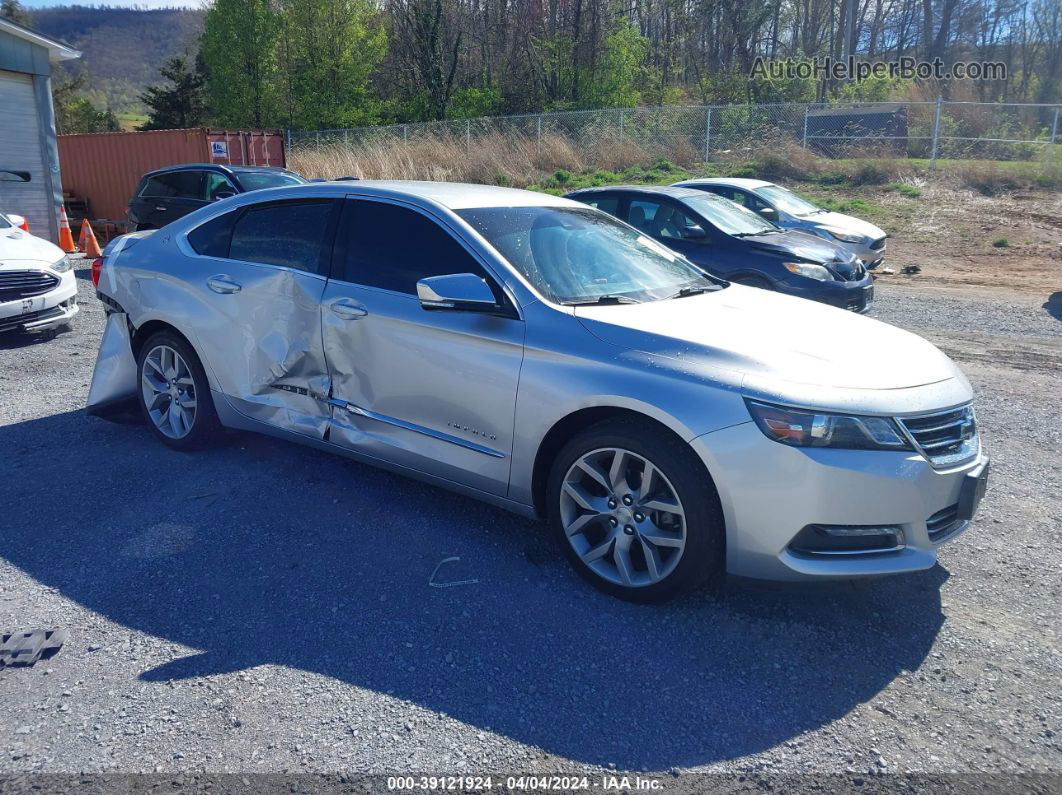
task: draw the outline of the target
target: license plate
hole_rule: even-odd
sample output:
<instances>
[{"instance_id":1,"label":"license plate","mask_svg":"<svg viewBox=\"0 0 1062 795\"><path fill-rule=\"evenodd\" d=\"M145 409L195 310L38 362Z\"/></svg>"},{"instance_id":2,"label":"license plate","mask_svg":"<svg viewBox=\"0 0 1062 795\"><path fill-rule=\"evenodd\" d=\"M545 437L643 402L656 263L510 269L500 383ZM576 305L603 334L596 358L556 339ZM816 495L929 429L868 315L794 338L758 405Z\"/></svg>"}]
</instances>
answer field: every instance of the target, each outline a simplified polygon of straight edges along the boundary
<instances>
[{"instance_id":1,"label":"license plate","mask_svg":"<svg viewBox=\"0 0 1062 795\"><path fill-rule=\"evenodd\" d=\"M989 463L987 459L980 467L966 474L960 490L958 506L958 520L971 520L974 516L983 497L986 492L989 474Z\"/></svg>"}]
</instances>

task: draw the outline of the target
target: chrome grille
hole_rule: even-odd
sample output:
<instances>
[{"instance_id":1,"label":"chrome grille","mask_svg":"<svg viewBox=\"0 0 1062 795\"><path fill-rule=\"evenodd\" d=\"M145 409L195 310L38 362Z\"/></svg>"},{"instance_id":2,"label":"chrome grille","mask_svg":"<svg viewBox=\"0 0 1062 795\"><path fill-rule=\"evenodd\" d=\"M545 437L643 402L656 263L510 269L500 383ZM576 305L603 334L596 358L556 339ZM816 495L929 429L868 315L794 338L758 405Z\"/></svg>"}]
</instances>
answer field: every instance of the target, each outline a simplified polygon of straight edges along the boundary
<instances>
[{"instance_id":1,"label":"chrome grille","mask_svg":"<svg viewBox=\"0 0 1062 795\"><path fill-rule=\"evenodd\" d=\"M940 543L963 530L968 526L969 522L958 518L958 504L956 504L937 512L927 519L926 524L929 537L933 543Z\"/></svg>"},{"instance_id":2,"label":"chrome grille","mask_svg":"<svg viewBox=\"0 0 1062 795\"><path fill-rule=\"evenodd\" d=\"M20 270L18 271L0 271L0 303L41 295L54 289L59 283L59 279L51 274L42 271Z\"/></svg>"},{"instance_id":3,"label":"chrome grille","mask_svg":"<svg viewBox=\"0 0 1062 795\"><path fill-rule=\"evenodd\" d=\"M927 415L898 418L916 447L934 466L941 467L955 465L966 461L976 456L979 451L979 444L972 406L967 405L959 408Z\"/></svg>"}]
</instances>

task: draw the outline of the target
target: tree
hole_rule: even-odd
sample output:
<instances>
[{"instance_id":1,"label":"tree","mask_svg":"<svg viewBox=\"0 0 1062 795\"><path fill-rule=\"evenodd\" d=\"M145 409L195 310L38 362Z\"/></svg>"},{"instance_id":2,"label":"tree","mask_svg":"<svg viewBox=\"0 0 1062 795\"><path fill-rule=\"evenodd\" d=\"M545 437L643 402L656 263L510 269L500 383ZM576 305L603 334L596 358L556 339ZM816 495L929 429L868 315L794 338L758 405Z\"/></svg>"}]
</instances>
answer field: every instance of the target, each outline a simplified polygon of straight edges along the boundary
<instances>
[{"instance_id":1,"label":"tree","mask_svg":"<svg viewBox=\"0 0 1062 795\"><path fill-rule=\"evenodd\" d=\"M112 111L98 109L83 93L87 79L84 73L80 73L73 77L68 77L62 72L57 72L54 77L52 91L57 133L64 134L120 131L120 124Z\"/></svg>"},{"instance_id":2,"label":"tree","mask_svg":"<svg viewBox=\"0 0 1062 795\"><path fill-rule=\"evenodd\" d=\"M256 127L275 126L281 118L277 80L277 51L279 36L279 20L269 0L216 0L206 14L201 45L202 58L207 70L206 90L209 116L223 126L252 125Z\"/></svg>"},{"instance_id":3,"label":"tree","mask_svg":"<svg viewBox=\"0 0 1062 795\"><path fill-rule=\"evenodd\" d=\"M149 87L139 98L149 109L148 122L138 129L142 130L178 129L201 126L204 122L206 110L204 89L205 83L204 67L201 57L196 57L194 67L190 69L188 58L184 56L175 56L165 63L159 71L169 84Z\"/></svg>"},{"instance_id":4,"label":"tree","mask_svg":"<svg viewBox=\"0 0 1062 795\"><path fill-rule=\"evenodd\" d=\"M0 0L0 17L8 19L24 27L31 27L32 20L28 11L24 9L18 0Z\"/></svg>"}]
</instances>

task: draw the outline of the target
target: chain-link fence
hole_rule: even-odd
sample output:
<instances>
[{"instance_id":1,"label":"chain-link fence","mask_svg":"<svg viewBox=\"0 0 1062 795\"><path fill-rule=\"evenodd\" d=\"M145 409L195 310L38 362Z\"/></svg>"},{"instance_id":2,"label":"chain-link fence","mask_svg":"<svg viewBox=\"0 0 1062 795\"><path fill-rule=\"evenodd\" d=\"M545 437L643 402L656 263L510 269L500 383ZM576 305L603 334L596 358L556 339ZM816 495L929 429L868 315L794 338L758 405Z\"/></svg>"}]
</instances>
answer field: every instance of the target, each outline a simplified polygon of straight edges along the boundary
<instances>
[{"instance_id":1,"label":"chain-link fence","mask_svg":"<svg viewBox=\"0 0 1062 795\"><path fill-rule=\"evenodd\" d=\"M315 131L287 131L289 149L341 144L355 148L371 143L439 138L462 142L471 150L480 138L499 135L541 142L552 136L563 136L578 146L587 147L606 141L633 141L649 152L685 154L684 160L711 160L740 150L777 142L794 142L827 157L867 155L937 159L968 158L1003 160L1032 160L1062 142L1061 105L939 102L919 102L673 106L559 112Z\"/></svg>"}]
</instances>

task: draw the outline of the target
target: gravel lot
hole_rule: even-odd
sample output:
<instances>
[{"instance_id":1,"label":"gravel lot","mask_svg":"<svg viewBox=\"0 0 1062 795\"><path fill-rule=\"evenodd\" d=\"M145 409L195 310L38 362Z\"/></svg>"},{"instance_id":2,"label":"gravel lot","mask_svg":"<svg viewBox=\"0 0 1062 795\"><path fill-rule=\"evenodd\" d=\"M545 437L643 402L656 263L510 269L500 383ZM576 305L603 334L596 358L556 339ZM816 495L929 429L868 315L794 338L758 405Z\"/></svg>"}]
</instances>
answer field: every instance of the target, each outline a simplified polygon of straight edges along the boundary
<instances>
[{"instance_id":1,"label":"gravel lot","mask_svg":"<svg viewBox=\"0 0 1062 795\"><path fill-rule=\"evenodd\" d=\"M581 582L534 524L482 504L332 456L261 437L236 434L212 452L185 456L157 444L142 425L89 418L82 411L103 320L103 310L82 278L82 311L73 330L49 341L7 337L0 340L0 628L65 627L71 639L59 656L29 669L0 669L0 773L104 771L524 773L604 769L765 774L824 772L1062 772L1062 654L1059 641L1062 510L1062 312L1046 297L1001 292L1006 298L880 285L876 316L925 334L959 359L976 387L984 441L993 457L993 481L973 529L942 552L940 566L918 575L837 585L777 586L733 579L719 597L702 594L659 607L632 606L599 594ZM457 555L438 577L476 583L430 588L428 578L441 559Z\"/></svg>"}]
</instances>

